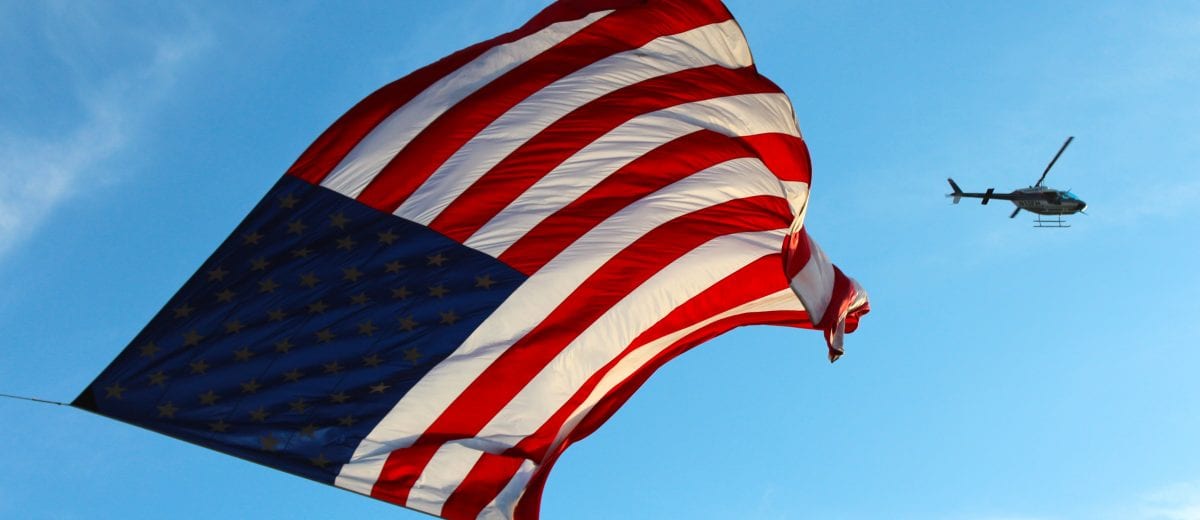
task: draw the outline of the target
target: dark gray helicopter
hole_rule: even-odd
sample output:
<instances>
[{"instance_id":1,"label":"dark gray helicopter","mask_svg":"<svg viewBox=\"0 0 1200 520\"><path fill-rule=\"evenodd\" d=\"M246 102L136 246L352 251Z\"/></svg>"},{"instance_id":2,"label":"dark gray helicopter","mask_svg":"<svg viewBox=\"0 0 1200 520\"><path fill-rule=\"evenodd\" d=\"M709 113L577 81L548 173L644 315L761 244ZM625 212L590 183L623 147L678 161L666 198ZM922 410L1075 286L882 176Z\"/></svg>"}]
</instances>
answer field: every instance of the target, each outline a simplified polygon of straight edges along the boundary
<instances>
[{"instance_id":1,"label":"dark gray helicopter","mask_svg":"<svg viewBox=\"0 0 1200 520\"><path fill-rule=\"evenodd\" d=\"M1050 162L1035 185L1008 193L994 194L994 188L988 188L985 193L964 193L952 178L947 180L954 191L946 197L953 197L953 203L958 204L961 198L981 198L984 206L992 199L1012 201L1017 207L1009 217L1013 218L1023 209L1039 215L1035 221L1035 227L1069 227L1061 217L1077 213L1085 214L1086 203L1068 190L1058 190L1041 185L1047 174L1074 138L1070 136L1064 143L1058 152ZM1044 219L1043 215L1056 217L1052 219Z\"/></svg>"}]
</instances>

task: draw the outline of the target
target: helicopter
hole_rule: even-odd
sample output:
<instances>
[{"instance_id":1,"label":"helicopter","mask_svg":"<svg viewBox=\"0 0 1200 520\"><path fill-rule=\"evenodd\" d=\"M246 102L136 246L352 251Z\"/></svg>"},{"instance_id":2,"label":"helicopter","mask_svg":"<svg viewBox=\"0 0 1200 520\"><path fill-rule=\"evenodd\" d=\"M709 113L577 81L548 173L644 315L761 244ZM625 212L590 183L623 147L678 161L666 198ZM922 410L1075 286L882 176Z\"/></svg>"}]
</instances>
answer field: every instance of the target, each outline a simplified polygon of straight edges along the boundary
<instances>
[{"instance_id":1,"label":"helicopter","mask_svg":"<svg viewBox=\"0 0 1200 520\"><path fill-rule=\"evenodd\" d=\"M958 204L961 198L982 198L981 204L986 205L991 200L1008 200L1017 206L1009 217L1014 219L1022 209L1036 214L1035 227L1070 227L1061 216L1080 213L1085 215L1086 203L1068 190L1058 190L1042 185L1048 173L1073 139L1070 135L1045 169L1035 185L1008 193L995 194L993 188L988 188L985 193L964 193L952 178L947 179L954 192L946 197L953 197L953 203ZM1046 218L1042 216L1052 216L1055 218Z\"/></svg>"}]
</instances>

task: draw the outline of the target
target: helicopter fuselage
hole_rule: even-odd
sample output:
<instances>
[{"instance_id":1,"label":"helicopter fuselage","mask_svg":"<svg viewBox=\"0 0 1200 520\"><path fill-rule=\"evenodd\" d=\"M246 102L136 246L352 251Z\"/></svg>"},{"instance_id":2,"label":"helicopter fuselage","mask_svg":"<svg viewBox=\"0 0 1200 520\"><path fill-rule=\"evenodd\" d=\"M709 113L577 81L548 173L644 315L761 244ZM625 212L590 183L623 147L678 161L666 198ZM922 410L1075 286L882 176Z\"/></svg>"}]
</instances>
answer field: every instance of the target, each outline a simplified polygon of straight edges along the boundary
<instances>
[{"instance_id":1,"label":"helicopter fuselage","mask_svg":"<svg viewBox=\"0 0 1200 520\"><path fill-rule=\"evenodd\" d=\"M1022 209L1041 215L1070 215L1083 211L1087 204L1069 191L1053 189L1043 186L1016 190L1009 194L1014 205Z\"/></svg>"}]
</instances>

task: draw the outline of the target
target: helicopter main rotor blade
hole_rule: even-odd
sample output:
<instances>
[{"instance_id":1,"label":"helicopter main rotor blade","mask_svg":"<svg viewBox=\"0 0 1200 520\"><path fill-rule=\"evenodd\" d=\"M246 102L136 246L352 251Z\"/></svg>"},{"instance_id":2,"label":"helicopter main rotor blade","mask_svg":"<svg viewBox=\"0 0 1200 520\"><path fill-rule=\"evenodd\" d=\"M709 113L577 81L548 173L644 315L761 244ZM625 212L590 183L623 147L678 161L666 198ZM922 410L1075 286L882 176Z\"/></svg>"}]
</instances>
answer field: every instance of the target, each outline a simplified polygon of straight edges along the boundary
<instances>
[{"instance_id":1,"label":"helicopter main rotor blade","mask_svg":"<svg viewBox=\"0 0 1200 520\"><path fill-rule=\"evenodd\" d=\"M1021 209L1019 206L1018 208L1014 209L1014 210L1010 216L1010 220L1012 218L1015 218Z\"/></svg>"},{"instance_id":2,"label":"helicopter main rotor blade","mask_svg":"<svg viewBox=\"0 0 1200 520\"><path fill-rule=\"evenodd\" d=\"M1038 181L1034 186L1039 187L1041 186L1047 174L1068 146L1073 141L1073 136L1069 136L1060 149L1047 166Z\"/></svg>"}]
</instances>

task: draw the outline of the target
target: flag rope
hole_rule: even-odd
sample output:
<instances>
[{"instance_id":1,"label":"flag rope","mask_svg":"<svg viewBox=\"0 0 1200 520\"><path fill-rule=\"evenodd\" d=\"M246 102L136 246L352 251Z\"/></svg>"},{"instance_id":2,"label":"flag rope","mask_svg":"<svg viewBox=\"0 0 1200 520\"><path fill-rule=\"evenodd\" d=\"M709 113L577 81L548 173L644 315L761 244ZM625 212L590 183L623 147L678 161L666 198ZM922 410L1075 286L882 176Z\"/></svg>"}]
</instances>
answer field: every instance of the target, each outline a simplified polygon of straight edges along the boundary
<instances>
[{"instance_id":1,"label":"flag rope","mask_svg":"<svg viewBox=\"0 0 1200 520\"><path fill-rule=\"evenodd\" d=\"M71 406L67 403L51 400L29 397L0 393L0 397L12 399L29 401L34 402L48 404L63 406Z\"/></svg>"}]
</instances>

